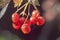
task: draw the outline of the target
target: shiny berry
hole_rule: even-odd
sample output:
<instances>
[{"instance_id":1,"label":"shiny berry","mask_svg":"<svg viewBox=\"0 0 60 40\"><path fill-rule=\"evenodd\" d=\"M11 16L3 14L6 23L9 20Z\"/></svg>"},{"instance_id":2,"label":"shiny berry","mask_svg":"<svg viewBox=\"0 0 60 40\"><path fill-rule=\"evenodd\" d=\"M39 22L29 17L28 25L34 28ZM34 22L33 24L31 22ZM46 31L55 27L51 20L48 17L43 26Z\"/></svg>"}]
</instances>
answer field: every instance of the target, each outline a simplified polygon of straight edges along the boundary
<instances>
[{"instance_id":1,"label":"shiny berry","mask_svg":"<svg viewBox=\"0 0 60 40\"><path fill-rule=\"evenodd\" d=\"M12 25L15 30L19 30L21 27L22 26L20 22L16 22L18 23L12 23Z\"/></svg>"},{"instance_id":2,"label":"shiny berry","mask_svg":"<svg viewBox=\"0 0 60 40\"><path fill-rule=\"evenodd\" d=\"M21 31L25 34L29 34L31 30L30 25L26 24L23 24L21 28Z\"/></svg>"},{"instance_id":3,"label":"shiny berry","mask_svg":"<svg viewBox=\"0 0 60 40\"><path fill-rule=\"evenodd\" d=\"M32 13L32 16L36 17L39 16L40 12L38 10L34 10Z\"/></svg>"},{"instance_id":4,"label":"shiny berry","mask_svg":"<svg viewBox=\"0 0 60 40\"><path fill-rule=\"evenodd\" d=\"M31 21L29 20L28 20L25 22L29 25L31 25Z\"/></svg>"},{"instance_id":5,"label":"shiny berry","mask_svg":"<svg viewBox=\"0 0 60 40\"><path fill-rule=\"evenodd\" d=\"M18 13L13 13L12 16L12 22L16 23L17 22L19 21L19 17Z\"/></svg>"},{"instance_id":6,"label":"shiny berry","mask_svg":"<svg viewBox=\"0 0 60 40\"><path fill-rule=\"evenodd\" d=\"M22 17L18 20L21 22L22 25L24 23L25 19L26 18Z\"/></svg>"},{"instance_id":7,"label":"shiny berry","mask_svg":"<svg viewBox=\"0 0 60 40\"><path fill-rule=\"evenodd\" d=\"M37 21L35 17L31 17L30 20L30 21L32 24L36 24L36 20Z\"/></svg>"},{"instance_id":8,"label":"shiny berry","mask_svg":"<svg viewBox=\"0 0 60 40\"><path fill-rule=\"evenodd\" d=\"M45 22L45 21L44 17L40 17L42 16L38 17L37 21L37 25L42 26Z\"/></svg>"}]
</instances>

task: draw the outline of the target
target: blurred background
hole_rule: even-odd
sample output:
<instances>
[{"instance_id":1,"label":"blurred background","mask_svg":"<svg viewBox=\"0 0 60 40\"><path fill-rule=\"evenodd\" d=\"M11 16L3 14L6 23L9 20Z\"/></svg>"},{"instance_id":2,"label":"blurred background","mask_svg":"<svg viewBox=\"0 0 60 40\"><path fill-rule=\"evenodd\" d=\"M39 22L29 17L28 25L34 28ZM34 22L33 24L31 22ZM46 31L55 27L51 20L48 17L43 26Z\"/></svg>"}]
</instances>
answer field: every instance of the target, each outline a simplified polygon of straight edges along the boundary
<instances>
[{"instance_id":1,"label":"blurred background","mask_svg":"<svg viewBox=\"0 0 60 40\"><path fill-rule=\"evenodd\" d=\"M11 1L9 0L0 0L0 10L6 6L6 4L7 4Z\"/></svg>"},{"instance_id":2,"label":"blurred background","mask_svg":"<svg viewBox=\"0 0 60 40\"><path fill-rule=\"evenodd\" d=\"M39 0L39 2L41 6L37 8L40 10L42 16L44 16L46 20L46 22L43 26L42 28L35 28L29 35L25 35L20 32L21 31L16 31L12 28L11 23L11 18L10 20L11 15L16 9L17 8L13 8L13 1L11 0L0 0L0 40L60 40L60 0ZM25 1L26 1L27 0L25 0ZM36 32L36 30L37 30L37 31Z\"/></svg>"}]
</instances>

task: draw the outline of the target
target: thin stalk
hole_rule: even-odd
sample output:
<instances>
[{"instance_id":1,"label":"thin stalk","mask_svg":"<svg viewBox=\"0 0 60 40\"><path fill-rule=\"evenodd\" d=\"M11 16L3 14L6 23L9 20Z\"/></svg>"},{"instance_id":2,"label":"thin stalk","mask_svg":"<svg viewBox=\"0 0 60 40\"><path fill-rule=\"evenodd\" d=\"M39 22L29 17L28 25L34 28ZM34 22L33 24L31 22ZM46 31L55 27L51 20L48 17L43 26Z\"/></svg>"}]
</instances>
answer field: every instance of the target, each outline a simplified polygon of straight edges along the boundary
<instances>
[{"instance_id":1,"label":"thin stalk","mask_svg":"<svg viewBox=\"0 0 60 40\"><path fill-rule=\"evenodd\" d=\"M28 14L24 23L25 24L30 14L30 5L29 3L28 10Z\"/></svg>"},{"instance_id":2,"label":"thin stalk","mask_svg":"<svg viewBox=\"0 0 60 40\"><path fill-rule=\"evenodd\" d=\"M16 13L17 12L23 8L27 3L26 3L18 9L17 9Z\"/></svg>"},{"instance_id":3,"label":"thin stalk","mask_svg":"<svg viewBox=\"0 0 60 40\"><path fill-rule=\"evenodd\" d=\"M38 8L36 7L37 6L31 3L36 10L38 10Z\"/></svg>"},{"instance_id":4,"label":"thin stalk","mask_svg":"<svg viewBox=\"0 0 60 40\"><path fill-rule=\"evenodd\" d=\"M23 17L26 13L25 12L29 3L30 2L27 2L23 11L21 11L23 12L19 14L21 15L22 13Z\"/></svg>"}]
</instances>

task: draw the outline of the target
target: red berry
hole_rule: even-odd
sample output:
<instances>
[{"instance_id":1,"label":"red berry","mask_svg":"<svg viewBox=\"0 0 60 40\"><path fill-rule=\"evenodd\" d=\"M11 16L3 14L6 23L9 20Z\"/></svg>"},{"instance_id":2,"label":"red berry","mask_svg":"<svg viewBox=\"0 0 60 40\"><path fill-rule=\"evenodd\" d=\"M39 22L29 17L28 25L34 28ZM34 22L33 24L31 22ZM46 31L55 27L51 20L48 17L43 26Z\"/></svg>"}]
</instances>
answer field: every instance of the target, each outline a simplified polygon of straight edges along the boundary
<instances>
[{"instance_id":1,"label":"red berry","mask_svg":"<svg viewBox=\"0 0 60 40\"><path fill-rule=\"evenodd\" d=\"M31 24L30 20L28 20L25 22L29 25L31 25Z\"/></svg>"},{"instance_id":2,"label":"red berry","mask_svg":"<svg viewBox=\"0 0 60 40\"><path fill-rule=\"evenodd\" d=\"M38 10L34 10L32 13L32 16L36 17L39 16L40 12Z\"/></svg>"},{"instance_id":3,"label":"red berry","mask_svg":"<svg viewBox=\"0 0 60 40\"><path fill-rule=\"evenodd\" d=\"M12 23L13 28L17 30L19 30L21 26L22 26L20 22L16 22L18 23Z\"/></svg>"},{"instance_id":4,"label":"red berry","mask_svg":"<svg viewBox=\"0 0 60 40\"><path fill-rule=\"evenodd\" d=\"M13 13L12 16L12 21L15 23L19 21L19 17L18 13Z\"/></svg>"},{"instance_id":5,"label":"red berry","mask_svg":"<svg viewBox=\"0 0 60 40\"><path fill-rule=\"evenodd\" d=\"M29 34L31 30L30 25L26 24L22 24L24 25L21 27L22 32L25 34Z\"/></svg>"},{"instance_id":6,"label":"red berry","mask_svg":"<svg viewBox=\"0 0 60 40\"><path fill-rule=\"evenodd\" d=\"M25 19L26 18L22 17L18 20L21 22L22 25L24 23Z\"/></svg>"},{"instance_id":7,"label":"red berry","mask_svg":"<svg viewBox=\"0 0 60 40\"><path fill-rule=\"evenodd\" d=\"M37 21L37 25L42 26L45 22L45 21L44 17L38 17Z\"/></svg>"},{"instance_id":8,"label":"red berry","mask_svg":"<svg viewBox=\"0 0 60 40\"><path fill-rule=\"evenodd\" d=\"M35 17L31 17L30 20L30 21L32 24L36 24L36 18Z\"/></svg>"}]
</instances>

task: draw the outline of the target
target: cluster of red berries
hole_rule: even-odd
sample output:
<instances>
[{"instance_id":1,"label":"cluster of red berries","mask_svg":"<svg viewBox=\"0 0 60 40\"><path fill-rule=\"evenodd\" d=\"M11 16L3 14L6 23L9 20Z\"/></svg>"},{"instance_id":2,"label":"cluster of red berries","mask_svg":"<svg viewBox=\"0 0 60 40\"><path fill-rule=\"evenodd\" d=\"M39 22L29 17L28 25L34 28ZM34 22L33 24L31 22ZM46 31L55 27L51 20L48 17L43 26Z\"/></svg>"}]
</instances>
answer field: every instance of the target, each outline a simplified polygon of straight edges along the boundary
<instances>
[{"instance_id":1,"label":"cluster of red berries","mask_svg":"<svg viewBox=\"0 0 60 40\"><path fill-rule=\"evenodd\" d=\"M44 17L40 16L40 12L38 10L34 10L32 13L32 15L29 20L28 18L26 22L24 21L27 19L25 17L21 17L18 13L13 13L12 16L12 21L13 23L12 24L13 28L17 30L21 29L21 31L25 34L29 34L31 31L31 25L34 24L32 25L37 24L38 26L42 26L45 22L45 21ZM24 22L25 22L25 23L24 23Z\"/></svg>"}]
</instances>

